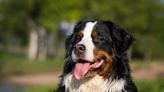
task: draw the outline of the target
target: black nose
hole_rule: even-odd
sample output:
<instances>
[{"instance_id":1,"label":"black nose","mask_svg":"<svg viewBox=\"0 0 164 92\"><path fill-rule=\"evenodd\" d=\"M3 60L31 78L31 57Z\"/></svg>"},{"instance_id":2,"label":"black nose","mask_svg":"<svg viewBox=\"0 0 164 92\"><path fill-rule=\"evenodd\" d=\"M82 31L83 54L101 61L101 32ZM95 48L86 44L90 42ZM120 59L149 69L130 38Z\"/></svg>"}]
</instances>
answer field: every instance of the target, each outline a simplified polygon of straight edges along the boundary
<instances>
[{"instance_id":1,"label":"black nose","mask_svg":"<svg viewBox=\"0 0 164 92\"><path fill-rule=\"evenodd\" d=\"M76 52L79 54L80 54L84 53L86 49L84 45L82 44L77 44L75 47Z\"/></svg>"}]
</instances>

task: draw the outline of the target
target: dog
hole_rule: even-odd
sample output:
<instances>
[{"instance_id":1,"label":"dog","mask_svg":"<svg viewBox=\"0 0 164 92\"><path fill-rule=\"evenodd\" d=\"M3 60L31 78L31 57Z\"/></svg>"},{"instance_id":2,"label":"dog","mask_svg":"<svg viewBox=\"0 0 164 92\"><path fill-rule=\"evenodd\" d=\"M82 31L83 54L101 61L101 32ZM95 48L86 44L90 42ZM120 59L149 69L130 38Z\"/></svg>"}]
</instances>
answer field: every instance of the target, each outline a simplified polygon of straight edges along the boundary
<instances>
[{"instance_id":1,"label":"dog","mask_svg":"<svg viewBox=\"0 0 164 92\"><path fill-rule=\"evenodd\" d=\"M95 21L81 21L76 24L74 28L73 32L66 40L65 49L66 47L66 53L65 57L66 61L64 67L63 72L61 76L61 80L56 91L57 92L138 92L138 91L135 85L132 80L132 78L130 72L130 68L128 63L127 50L130 46L134 40L133 36L127 32L122 28L118 25L114 23L111 21L105 21L97 20Z\"/></svg>"}]
</instances>

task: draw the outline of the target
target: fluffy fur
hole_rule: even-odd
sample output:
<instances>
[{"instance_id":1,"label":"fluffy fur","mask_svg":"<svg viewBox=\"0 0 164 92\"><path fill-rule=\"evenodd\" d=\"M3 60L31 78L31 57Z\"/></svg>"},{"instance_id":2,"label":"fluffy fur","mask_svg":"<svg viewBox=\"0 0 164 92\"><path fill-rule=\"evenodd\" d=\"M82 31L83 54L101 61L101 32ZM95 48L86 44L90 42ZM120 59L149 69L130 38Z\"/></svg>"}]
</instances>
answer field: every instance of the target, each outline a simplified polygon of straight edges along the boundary
<instances>
[{"instance_id":1,"label":"fluffy fur","mask_svg":"<svg viewBox=\"0 0 164 92\"><path fill-rule=\"evenodd\" d=\"M125 91L124 87L125 83L125 80L121 79L117 79L113 80L109 79L105 79L101 76L98 76L98 75L89 80L90 79L77 80L75 79L73 74L67 74L69 75L65 76L64 80L64 84L62 85L65 85L66 90L69 90L71 92L121 92L123 90Z\"/></svg>"},{"instance_id":2,"label":"fluffy fur","mask_svg":"<svg viewBox=\"0 0 164 92\"><path fill-rule=\"evenodd\" d=\"M128 63L128 59L126 53L127 50L132 43L133 41L133 37L127 32L119 26L116 24L110 21L101 21L97 20L99 21L82 21L78 23L77 24L74 29L74 31L72 35L70 35L66 41L66 60L62 75L61 76L61 80L57 90L53 92L137 92L137 89L132 80L130 72L130 68ZM102 59L104 60L104 63L98 68L94 69L94 70L89 72L83 79L79 80L76 79L74 75L75 66L78 62L79 57L90 63L97 60ZM75 46L80 43L80 44L84 44L85 47L86 45L86 50L83 56L82 57L78 56L75 52Z\"/></svg>"}]
</instances>

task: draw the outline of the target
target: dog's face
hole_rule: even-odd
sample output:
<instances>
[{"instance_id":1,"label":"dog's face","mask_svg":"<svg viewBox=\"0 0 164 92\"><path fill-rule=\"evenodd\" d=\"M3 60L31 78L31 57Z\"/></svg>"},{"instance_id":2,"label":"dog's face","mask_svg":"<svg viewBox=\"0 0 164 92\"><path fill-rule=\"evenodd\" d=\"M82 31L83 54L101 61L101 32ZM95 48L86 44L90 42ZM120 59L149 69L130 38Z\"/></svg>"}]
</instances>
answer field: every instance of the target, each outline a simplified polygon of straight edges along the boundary
<instances>
[{"instance_id":1,"label":"dog's face","mask_svg":"<svg viewBox=\"0 0 164 92\"><path fill-rule=\"evenodd\" d=\"M109 21L103 22L105 21L81 21L75 26L73 34L67 39L66 44L66 51L67 49L66 57L71 57L73 61L73 62L77 63L75 65L74 72L75 78L79 80L84 78L85 77L90 77L95 75L98 74L102 76L106 76L110 71L112 67L112 61L113 57L112 57L114 54L121 55L126 52L127 49L132 42L132 36L126 32L117 25Z\"/></svg>"}]
</instances>

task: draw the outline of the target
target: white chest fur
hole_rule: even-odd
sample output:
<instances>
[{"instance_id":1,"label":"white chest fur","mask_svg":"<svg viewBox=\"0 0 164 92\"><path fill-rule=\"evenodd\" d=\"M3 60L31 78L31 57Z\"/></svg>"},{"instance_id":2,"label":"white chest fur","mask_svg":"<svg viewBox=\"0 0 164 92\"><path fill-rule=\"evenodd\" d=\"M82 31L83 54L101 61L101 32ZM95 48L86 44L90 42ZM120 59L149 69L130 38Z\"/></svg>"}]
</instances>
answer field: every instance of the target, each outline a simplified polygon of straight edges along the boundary
<instances>
[{"instance_id":1,"label":"white chest fur","mask_svg":"<svg viewBox=\"0 0 164 92\"><path fill-rule=\"evenodd\" d=\"M110 79L104 79L100 76L98 76L98 75L91 79L76 80L73 74L69 74L64 77L64 81L63 85L65 85L66 90L69 90L69 92L121 92L122 90L126 91L124 90L125 80L122 79L116 80L111 81Z\"/></svg>"}]
</instances>

